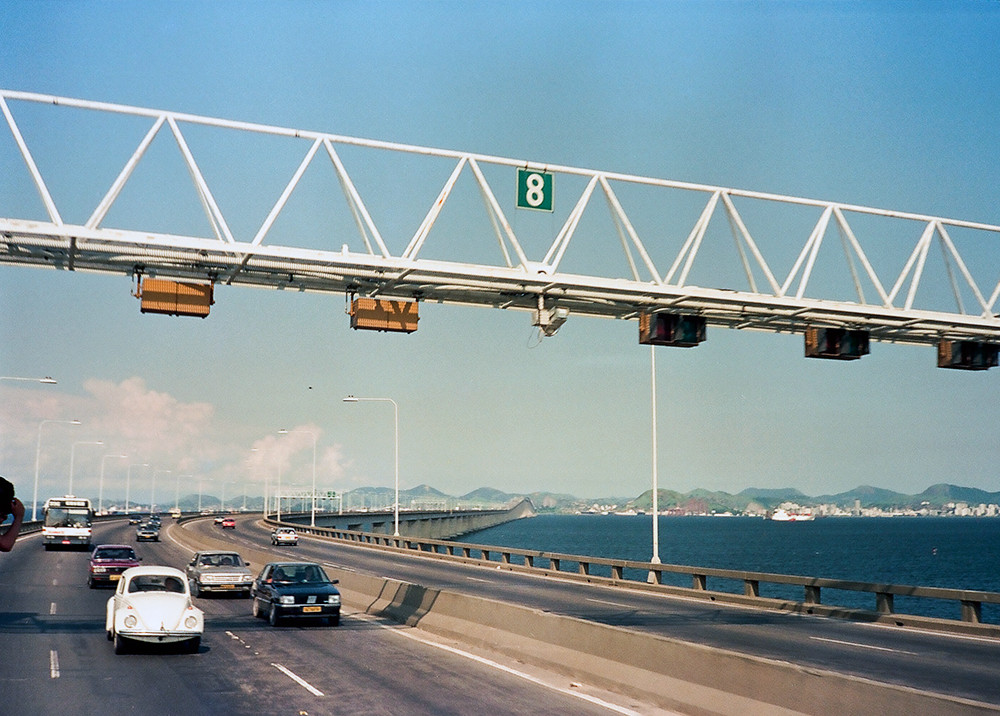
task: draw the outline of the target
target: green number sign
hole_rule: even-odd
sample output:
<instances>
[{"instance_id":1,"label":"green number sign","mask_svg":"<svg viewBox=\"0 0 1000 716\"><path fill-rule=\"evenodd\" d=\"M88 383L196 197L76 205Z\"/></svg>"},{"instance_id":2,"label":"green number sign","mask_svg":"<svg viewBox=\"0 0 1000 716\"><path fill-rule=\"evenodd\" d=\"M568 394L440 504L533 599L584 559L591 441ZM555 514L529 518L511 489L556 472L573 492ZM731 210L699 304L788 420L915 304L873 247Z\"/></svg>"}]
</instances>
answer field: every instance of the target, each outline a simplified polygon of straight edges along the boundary
<instances>
[{"instance_id":1,"label":"green number sign","mask_svg":"<svg viewBox=\"0 0 1000 716\"><path fill-rule=\"evenodd\" d=\"M553 208L553 177L551 173L519 168L517 175L517 208L529 209L552 212Z\"/></svg>"}]
</instances>

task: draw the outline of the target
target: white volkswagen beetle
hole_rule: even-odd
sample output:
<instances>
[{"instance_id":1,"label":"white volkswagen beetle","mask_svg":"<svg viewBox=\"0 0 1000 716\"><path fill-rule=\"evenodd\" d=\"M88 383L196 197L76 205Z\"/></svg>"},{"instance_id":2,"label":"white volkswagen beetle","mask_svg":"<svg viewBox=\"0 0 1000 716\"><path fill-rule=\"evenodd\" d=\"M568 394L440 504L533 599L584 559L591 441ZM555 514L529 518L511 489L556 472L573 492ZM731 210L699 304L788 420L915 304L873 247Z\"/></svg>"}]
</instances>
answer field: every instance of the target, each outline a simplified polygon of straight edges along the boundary
<instances>
[{"instance_id":1,"label":"white volkswagen beetle","mask_svg":"<svg viewBox=\"0 0 1000 716\"><path fill-rule=\"evenodd\" d=\"M113 640L116 654L125 653L131 640L157 644L183 642L191 653L197 652L204 628L204 613L192 604L187 580L184 572L171 567L150 565L130 568L123 572L115 593L107 602L106 631L108 640Z\"/></svg>"}]
</instances>

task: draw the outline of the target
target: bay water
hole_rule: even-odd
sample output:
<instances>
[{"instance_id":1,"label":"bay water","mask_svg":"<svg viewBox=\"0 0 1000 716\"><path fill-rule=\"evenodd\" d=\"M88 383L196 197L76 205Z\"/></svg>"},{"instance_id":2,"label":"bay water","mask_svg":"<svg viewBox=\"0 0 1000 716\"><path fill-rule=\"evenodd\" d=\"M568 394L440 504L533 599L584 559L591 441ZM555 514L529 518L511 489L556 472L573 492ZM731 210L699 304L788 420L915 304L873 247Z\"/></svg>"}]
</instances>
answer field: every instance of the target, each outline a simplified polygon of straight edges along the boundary
<instances>
[{"instance_id":1,"label":"bay water","mask_svg":"<svg viewBox=\"0 0 1000 716\"><path fill-rule=\"evenodd\" d=\"M748 517L659 517L659 557L663 563L901 585L945 587L957 589L1000 592L1000 518L930 517L855 518L822 518L807 522L780 522ZM484 545L647 562L652 558L652 519L650 515L542 514L462 536L459 541ZM957 619L961 611L957 602L896 596L896 612ZM875 610L875 594L823 589L822 603ZM760 596L803 600L803 587L760 583ZM742 582L709 578L708 589L742 593ZM1000 605L983 604L983 622L1000 623ZM691 587L690 576L663 574L664 583ZM591 573L608 576L611 570L594 565ZM644 579L645 574L634 571L625 578ZM576 570L576 565L563 563L562 570Z\"/></svg>"}]
</instances>

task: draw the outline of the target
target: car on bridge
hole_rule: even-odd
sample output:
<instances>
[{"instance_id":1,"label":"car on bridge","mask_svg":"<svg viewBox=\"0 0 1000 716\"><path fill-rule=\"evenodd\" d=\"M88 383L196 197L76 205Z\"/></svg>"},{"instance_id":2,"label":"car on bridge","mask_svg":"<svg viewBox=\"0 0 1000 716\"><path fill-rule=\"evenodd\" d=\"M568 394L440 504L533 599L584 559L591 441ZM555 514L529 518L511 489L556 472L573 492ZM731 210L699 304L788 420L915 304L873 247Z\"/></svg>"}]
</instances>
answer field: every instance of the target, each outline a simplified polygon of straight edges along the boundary
<instances>
[{"instance_id":1,"label":"car on bridge","mask_svg":"<svg viewBox=\"0 0 1000 716\"><path fill-rule=\"evenodd\" d=\"M122 573L129 568L139 566L140 560L132 546L117 544L103 544L97 546L92 553L89 561L88 574L88 586L93 589L98 586L115 584L121 577Z\"/></svg>"},{"instance_id":2,"label":"car on bridge","mask_svg":"<svg viewBox=\"0 0 1000 716\"><path fill-rule=\"evenodd\" d=\"M337 626L340 620L341 596L336 586L339 580L330 580L320 564L312 562L273 562L265 565L253 583L251 591L253 617L267 618L272 626L277 626L286 619L303 619L326 620L331 626Z\"/></svg>"},{"instance_id":3,"label":"car on bridge","mask_svg":"<svg viewBox=\"0 0 1000 716\"><path fill-rule=\"evenodd\" d=\"M231 517L227 517L222 520L221 525L222 529L236 529L236 524L235 519Z\"/></svg>"},{"instance_id":4,"label":"car on bridge","mask_svg":"<svg viewBox=\"0 0 1000 716\"><path fill-rule=\"evenodd\" d=\"M150 522L140 524L136 531L136 541L159 541L159 526Z\"/></svg>"},{"instance_id":5,"label":"car on bridge","mask_svg":"<svg viewBox=\"0 0 1000 716\"><path fill-rule=\"evenodd\" d=\"M272 545L285 545L296 546L298 543L298 537L294 528L286 527L279 527L272 531L271 536Z\"/></svg>"},{"instance_id":6,"label":"car on bridge","mask_svg":"<svg viewBox=\"0 0 1000 716\"><path fill-rule=\"evenodd\" d=\"M239 593L243 596L249 596L254 577L249 569L249 562L245 562L237 552L212 550L196 552L186 567L186 573L192 595L199 597L211 592L228 593Z\"/></svg>"},{"instance_id":7,"label":"car on bridge","mask_svg":"<svg viewBox=\"0 0 1000 716\"><path fill-rule=\"evenodd\" d=\"M115 594L107 602L105 627L108 640L113 641L116 655L124 653L136 642L155 644L182 643L191 654L197 652L204 629L204 613L193 605L184 572L165 566L139 566L125 570L119 580Z\"/></svg>"}]
</instances>

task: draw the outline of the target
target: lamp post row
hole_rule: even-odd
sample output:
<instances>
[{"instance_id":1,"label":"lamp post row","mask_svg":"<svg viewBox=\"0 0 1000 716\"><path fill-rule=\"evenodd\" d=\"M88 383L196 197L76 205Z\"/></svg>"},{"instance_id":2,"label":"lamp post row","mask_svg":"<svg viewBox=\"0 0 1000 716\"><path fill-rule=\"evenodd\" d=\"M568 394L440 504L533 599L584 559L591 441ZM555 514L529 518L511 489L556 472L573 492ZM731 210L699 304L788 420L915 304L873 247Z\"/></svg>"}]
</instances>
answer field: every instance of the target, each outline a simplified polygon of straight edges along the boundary
<instances>
[{"instance_id":1,"label":"lamp post row","mask_svg":"<svg viewBox=\"0 0 1000 716\"><path fill-rule=\"evenodd\" d=\"M372 398L347 395L342 402L353 403L364 401L392 403L394 411L394 535L399 537L399 476L398 405L392 398ZM73 425L81 425L82 421L75 419L69 420L45 419L39 423L37 442L32 504L32 521L37 521L37 506L42 430L44 425L50 423L59 423ZM313 431L299 429L293 430L281 429L278 434L304 433L311 436L313 444L311 526L315 526L316 503L316 476L317 438ZM103 486L106 463L107 459L128 459L126 454L109 454L102 457L99 484L98 512L103 512ZM75 450L78 445L103 445L104 441L75 441L72 446L68 492L73 495L73 484L75 461ZM136 466L149 467L148 463L133 463L128 465L126 488L125 511L129 512L130 498L131 469ZM58 384L52 377L36 378L9 376L0 376L0 380L12 380L38 382L46 384ZM155 500L155 482L157 472L170 473L170 470L154 471L151 486L151 510ZM179 474L175 486L175 509L179 505ZM202 483L200 479L199 484L199 512L201 509ZM268 501L265 494L265 512ZM280 514L280 494L278 510Z\"/></svg>"}]
</instances>

